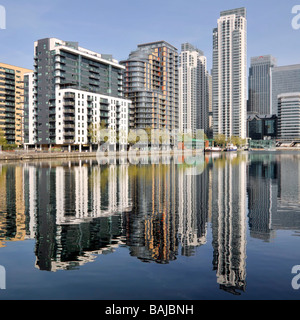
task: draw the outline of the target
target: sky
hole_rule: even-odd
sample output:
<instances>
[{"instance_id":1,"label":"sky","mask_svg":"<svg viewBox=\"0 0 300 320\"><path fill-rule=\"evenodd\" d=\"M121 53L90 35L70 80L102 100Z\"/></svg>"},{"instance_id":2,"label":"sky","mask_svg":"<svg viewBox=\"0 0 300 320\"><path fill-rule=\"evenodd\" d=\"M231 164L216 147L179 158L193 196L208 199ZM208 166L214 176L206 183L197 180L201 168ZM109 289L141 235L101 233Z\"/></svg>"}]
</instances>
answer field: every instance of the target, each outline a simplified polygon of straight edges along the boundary
<instances>
[{"instance_id":1,"label":"sky","mask_svg":"<svg viewBox=\"0 0 300 320\"><path fill-rule=\"evenodd\" d=\"M34 41L44 38L53 37L68 41L78 41L80 46L103 54L112 54L114 58L120 61L126 59L131 51L135 50L138 44L162 40L166 41L180 50L182 43L188 42L203 50L206 56L209 70L212 64L212 31L216 26L220 11L242 7L246 7L247 11L248 33L248 64L252 56L271 54L277 58L279 65L300 64L300 29L296 30L292 27L292 20L295 16L292 12L292 8L296 5L300 5L300 0L151 0L71 0L0 0L0 5L4 7L6 12L6 29L0 29L0 62L33 69L33 61Z\"/></svg>"}]
</instances>

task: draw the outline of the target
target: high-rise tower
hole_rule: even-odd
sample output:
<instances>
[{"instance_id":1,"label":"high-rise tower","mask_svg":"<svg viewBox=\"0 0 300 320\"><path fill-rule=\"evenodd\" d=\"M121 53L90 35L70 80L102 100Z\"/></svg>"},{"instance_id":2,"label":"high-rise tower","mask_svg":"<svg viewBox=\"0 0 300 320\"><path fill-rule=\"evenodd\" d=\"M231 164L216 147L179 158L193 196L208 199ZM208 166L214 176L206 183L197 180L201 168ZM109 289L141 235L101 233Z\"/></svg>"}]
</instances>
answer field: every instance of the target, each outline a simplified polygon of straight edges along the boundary
<instances>
[{"instance_id":1,"label":"high-rise tower","mask_svg":"<svg viewBox=\"0 0 300 320\"><path fill-rule=\"evenodd\" d=\"M28 72L33 71L28 69L11 65L0 63L0 128L4 133L6 140L8 144L13 144L22 145L24 142L24 134L23 136L24 129L23 125L24 125L23 119L24 115L24 75Z\"/></svg>"},{"instance_id":2,"label":"high-rise tower","mask_svg":"<svg viewBox=\"0 0 300 320\"><path fill-rule=\"evenodd\" d=\"M258 114L269 115L272 113L272 75L272 68L277 65L277 60L269 54L264 56L252 57L251 60L251 65L249 71L249 97L248 112L257 112Z\"/></svg>"},{"instance_id":3,"label":"high-rise tower","mask_svg":"<svg viewBox=\"0 0 300 320\"><path fill-rule=\"evenodd\" d=\"M194 132L198 129L203 129L207 134L209 125L208 120L209 107L208 82L207 62L203 52L188 43L182 44L181 53L179 59L179 120L180 130L183 132Z\"/></svg>"},{"instance_id":4,"label":"high-rise tower","mask_svg":"<svg viewBox=\"0 0 300 320\"><path fill-rule=\"evenodd\" d=\"M26 141L27 145L38 145L42 147L55 146L70 147L74 146L80 149L97 143L91 134L93 128L103 126L112 132L110 142L113 147L117 144L116 135L123 132L126 134L128 130L128 111L131 102L123 98L123 67L110 55L103 55L81 47L77 42L69 42L54 38L47 38L36 41L34 47L35 53L34 57L35 65L34 75L28 74L25 80L25 85L27 93L25 107L28 119L26 122L27 128L25 132ZM33 97L30 102L31 93Z\"/></svg>"},{"instance_id":5,"label":"high-rise tower","mask_svg":"<svg viewBox=\"0 0 300 320\"><path fill-rule=\"evenodd\" d=\"M130 112L130 128L143 129L147 128L156 129L164 129L171 130L178 129L179 125L178 112L178 53L175 47L164 41L160 41L138 45L137 51L132 52L126 60L119 62L126 68L124 78L124 92L125 98L131 99L132 105Z\"/></svg>"},{"instance_id":6,"label":"high-rise tower","mask_svg":"<svg viewBox=\"0 0 300 320\"><path fill-rule=\"evenodd\" d=\"M217 27L213 31L213 66L212 70L213 92L213 113L214 135L223 134L227 137L233 136L238 136L241 138L246 138L247 88L247 28L246 11L245 7L221 12Z\"/></svg>"}]
</instances>

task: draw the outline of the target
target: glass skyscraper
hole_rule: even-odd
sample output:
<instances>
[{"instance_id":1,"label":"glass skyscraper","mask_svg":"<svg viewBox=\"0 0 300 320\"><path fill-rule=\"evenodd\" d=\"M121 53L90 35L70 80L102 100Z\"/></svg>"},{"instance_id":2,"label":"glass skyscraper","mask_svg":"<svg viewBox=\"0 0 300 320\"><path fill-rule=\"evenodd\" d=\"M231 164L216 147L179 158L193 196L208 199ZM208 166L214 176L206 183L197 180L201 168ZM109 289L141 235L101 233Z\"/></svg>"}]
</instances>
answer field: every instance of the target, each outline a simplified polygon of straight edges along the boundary
<instances>
[{"instance_id":1,"label":"glass skyscraper","mask_svg":"<svg viewBox=\"0 0 300 320\"><path fill-rule=\"evenodd\" d=\"M278 96L278 125L279 137L282 139L288 139L286 140L295 139L300 139L300 92L296 93L290 93L282 94Z\"/></svg>"},{"instance_id":2,"label":"glass skyscraper","mask_svg":"<svg viewBox=\"0 0 300 320\"><path fill-rule=\"evenodd\" d=\"M272 114L278 115L278 95L286 93L291 93L300 92L300 64L295 64L297 65L292 65L276 67L272 68Z\"/></svg>"},{"instance_id":3,"label":"glass skyscraper","mask_svg":"<svg viewBox=\"0 0 300 320\"><path fill-rule=\"evenodd\" d=\"M249 69L249 92L248 111L257 113L263 115L270 115L271 113L272 107L271 103L272 99L272 68L277 65L277 60L273 56L269 55L253 57L251 59L251 65Z\"/></svg>"}]
</instances>

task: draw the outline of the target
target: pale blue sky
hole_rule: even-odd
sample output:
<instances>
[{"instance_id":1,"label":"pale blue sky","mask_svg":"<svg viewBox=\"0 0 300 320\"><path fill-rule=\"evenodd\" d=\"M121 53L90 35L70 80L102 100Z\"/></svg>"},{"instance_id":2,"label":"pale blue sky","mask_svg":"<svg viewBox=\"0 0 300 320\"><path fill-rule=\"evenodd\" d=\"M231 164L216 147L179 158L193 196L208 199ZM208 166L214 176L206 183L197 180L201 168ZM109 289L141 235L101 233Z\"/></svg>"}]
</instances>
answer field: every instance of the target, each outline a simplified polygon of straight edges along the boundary
<instances>
[{"instance_id":1,"label":"pale blue sky","mask_svg":"<svg viewBox=\"0 0 300 320\"><path fill-rule=\"evenodd\" d=\"M216 25L220 11L241 7L247 7L248 31L248 60L253 56L268 54L274 55L278 60L279 65L300 63L300 30L294 30L291 25L292 17L292 7L300 4L300 0L201 0L110 0L87 0L83 1L75 0L53 0L49 1L41 0L0 0L0 4L6 8L7 18L7 30L0 30L0 62L31 68L33 64L33 44L35 40L48 37L55 37L63 40L78 41L80 46L102 53L110 53L118 60L126 59L129 53L136 48L137 44L161 40L165 40L179 49L182 42L190 42L203 51L207 57L209 69L212 62L212 30Z\"/></svg>"}]
</instances>

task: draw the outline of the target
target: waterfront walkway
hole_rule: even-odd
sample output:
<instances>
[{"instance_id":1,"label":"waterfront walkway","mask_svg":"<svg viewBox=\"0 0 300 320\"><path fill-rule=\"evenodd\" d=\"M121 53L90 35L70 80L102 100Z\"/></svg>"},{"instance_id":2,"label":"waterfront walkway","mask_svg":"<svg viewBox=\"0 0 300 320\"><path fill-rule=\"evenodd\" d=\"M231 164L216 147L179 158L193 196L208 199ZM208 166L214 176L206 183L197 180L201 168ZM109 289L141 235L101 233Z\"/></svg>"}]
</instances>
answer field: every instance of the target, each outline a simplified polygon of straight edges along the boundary
<instances>
[{"instance_id":1,"label":"waterfront walkway","mask_svg":"<svg viewBox=\"0 0 300 320\"><path fill-rule=\"evenodd\" d=\"M74 160L83 159L96 159L99 154L97 151L91 152L81 152L77 151L67 152L58 152L40 151L36 152L32 151L0 151L0 161L25 161L36 160L59 159L65 159L69 160L74 159ZM178 150L174 151L172 150L170 151L155 151L154 153L142 151L136 151L137 156L150 156L154 154L157 155L183 155L192 154L197 152L190 150ZM300 151L300 147L278 147L274 150L279 151ZM107 154L106 152L105 156L109 156L111 155L117 157L135 154L134 152L114 152L116 153Z\"/></svg>"},{"instance_id":2,"label":"waterfront walkway","mask_svg":"<svg viewBox=\"0 0 300 320\"><path fill-rule=\"evenodd\" d=\"M75 160L86 159L95 159L99 156L117 157L137 155L137 156L166 155L189 155L198 153L197 151L187 150L153 151L155 152L147 151L136 151L132 150L127 152L113 152L100 153L96 151L92 152L81 152L77 151L67 152L59 152L37 151L39 152L31 151L4 151L0 152L0 161L27 161L36 160L59 159Z\"/></svg>"}]
</instances>

